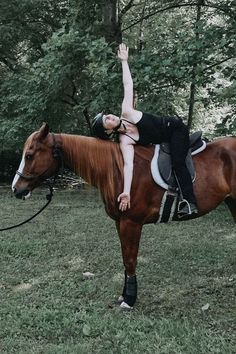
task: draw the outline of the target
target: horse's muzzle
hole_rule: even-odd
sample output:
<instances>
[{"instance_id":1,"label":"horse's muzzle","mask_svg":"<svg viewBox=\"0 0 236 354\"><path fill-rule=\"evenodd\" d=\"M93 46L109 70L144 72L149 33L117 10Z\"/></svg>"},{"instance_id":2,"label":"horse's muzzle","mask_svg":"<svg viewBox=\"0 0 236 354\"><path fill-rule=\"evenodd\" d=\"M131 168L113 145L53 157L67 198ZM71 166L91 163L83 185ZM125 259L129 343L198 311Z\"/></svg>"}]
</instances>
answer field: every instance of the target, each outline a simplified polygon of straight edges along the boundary
<instances>
[{"instance_id":1,"label":"horse's muzzle","mask_svg":"<svg viewBox=\"0 0 236 354\"><path fill-rule=\"evenodd\" d=\"M14 191L14 196L15 194L16 198L25 200L26 199L30 197L31 193L32 192L28 189L20 189L14 188L13 193Z\"/></svg>"}]
</instances>

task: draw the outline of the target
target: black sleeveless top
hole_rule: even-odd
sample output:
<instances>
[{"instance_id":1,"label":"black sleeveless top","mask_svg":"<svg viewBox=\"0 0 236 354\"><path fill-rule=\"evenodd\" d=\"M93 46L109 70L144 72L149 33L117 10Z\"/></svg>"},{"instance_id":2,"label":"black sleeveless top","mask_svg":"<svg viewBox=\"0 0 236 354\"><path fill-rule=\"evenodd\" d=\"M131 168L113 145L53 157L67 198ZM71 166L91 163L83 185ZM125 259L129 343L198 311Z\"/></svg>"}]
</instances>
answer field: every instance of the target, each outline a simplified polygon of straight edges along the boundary
<instances>
[{"instance_id":1,"label":"black sleeveless top","mask_svg":"<svg viewBox=\"0 0 236 354\"><path fill-rule=\"evenodd\" d=\"M139 140L134 139L125 133L129 137L136 143L140 145L157 144L170 141L171 132L173 127L184 126L181 120L175 117L163 117L157 116L147 113L143 113L141 119L135 124L138 130L139 134ZM134 123L128 122L132 124Z\"/></svg>"}]
</instances>

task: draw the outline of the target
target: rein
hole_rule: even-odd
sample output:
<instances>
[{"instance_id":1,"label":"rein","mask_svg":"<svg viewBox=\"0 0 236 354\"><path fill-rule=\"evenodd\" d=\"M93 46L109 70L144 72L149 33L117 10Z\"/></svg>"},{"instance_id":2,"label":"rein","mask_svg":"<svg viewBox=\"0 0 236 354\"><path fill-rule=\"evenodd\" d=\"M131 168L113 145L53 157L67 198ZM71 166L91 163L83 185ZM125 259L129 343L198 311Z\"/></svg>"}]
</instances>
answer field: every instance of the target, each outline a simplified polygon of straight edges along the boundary
<instances>
[{"instance_id":1,"label":"rein","mask_svg":"<svg viewBox=\"0 0 236 354\"><path fill-rule=\"evenodd\" d=\"M0 228L0 232L8 230L19 227L27 223L33 219L38 215L49 205L52 200L53 194L53 190L56 180L58 176L58 171L54 176L52 184L51 185L48 181L49 192L46 196L46 200L47 200L46 204L38 211L33 215L27 219L22 222L19 223L5 228ZM57 160L58 158L59 162L59 170L61 166L62 171L61 176L62 177L63 176L64 168L62 153L61 149L57 146L55 138L55 136L52 132L53 144L53 158ZM17 169L16 174L20 176L22 178L27 180L42 179L42 176L47 172L49 168L47 168L44 172L37 176L28 176L23 174L18 170Z\"/></svg>"}]
</instances>

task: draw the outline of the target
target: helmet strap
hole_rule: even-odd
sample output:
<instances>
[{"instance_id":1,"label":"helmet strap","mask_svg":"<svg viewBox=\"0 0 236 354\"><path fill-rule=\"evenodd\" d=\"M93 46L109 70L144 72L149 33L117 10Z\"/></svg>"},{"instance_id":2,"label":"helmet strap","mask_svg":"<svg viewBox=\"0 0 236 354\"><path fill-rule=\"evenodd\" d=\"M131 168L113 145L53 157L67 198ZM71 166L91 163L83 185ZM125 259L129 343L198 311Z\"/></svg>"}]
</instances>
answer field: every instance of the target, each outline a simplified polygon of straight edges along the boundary
<instances>
[{"instance_id":1,"label":"helmet strap","mask_svg":"<svg viewBox=\"0 0 236 354\"><path fill-rule=\"evenodd\" d=\"M117 132L117 131L121 126L122 122L121 118L119 123L118 126L113 129L113 132Z\"/></svg>"}]
</instances>

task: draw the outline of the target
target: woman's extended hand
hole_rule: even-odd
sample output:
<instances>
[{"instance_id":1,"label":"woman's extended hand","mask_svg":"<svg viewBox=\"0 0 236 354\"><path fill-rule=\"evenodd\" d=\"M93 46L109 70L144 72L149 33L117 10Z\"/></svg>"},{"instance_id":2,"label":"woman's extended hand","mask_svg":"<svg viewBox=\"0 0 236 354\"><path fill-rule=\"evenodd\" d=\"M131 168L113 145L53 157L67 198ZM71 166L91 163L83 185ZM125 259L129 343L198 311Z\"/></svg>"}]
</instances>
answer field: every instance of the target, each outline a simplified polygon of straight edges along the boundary
<instances>
[{"instance_id":1,"label":"woman's extended hand","mask_svg":"<svg viewBox=\"0 0 236 354\"><path fill-rule=\"evenodd\" d=\"M119 48L117 53L118 57L121 61L127 61L128 59L128 54L129 48L123 43L119 45Z\"/></svg>"},{"instance_id":2,"label":"woman's extended hand","mask_svg":"<svg viewBox=\"0 0 236 354\"><path fill-rule=\"evenodd\" d=\"M118 199L117 199L120 204L119 205L119 210L124 211L128 208L129 210L130 206L130 195L126 193L121 193L118 197Z\"/></svg>"}]
</instances>

